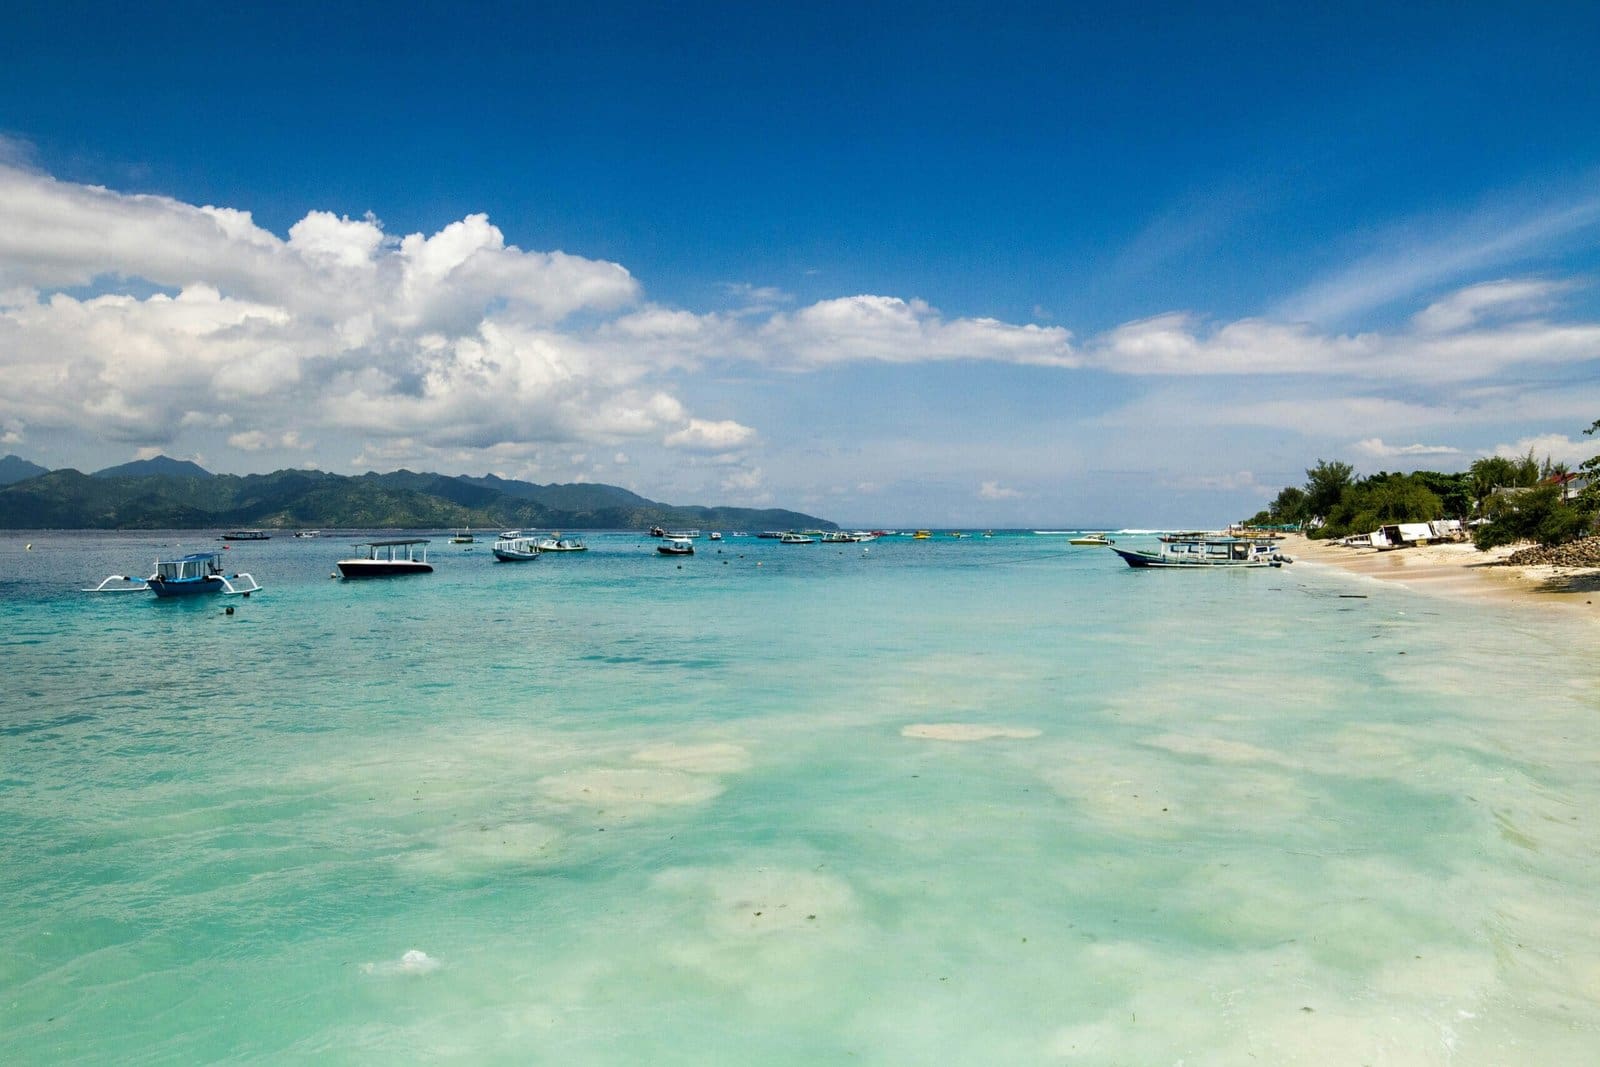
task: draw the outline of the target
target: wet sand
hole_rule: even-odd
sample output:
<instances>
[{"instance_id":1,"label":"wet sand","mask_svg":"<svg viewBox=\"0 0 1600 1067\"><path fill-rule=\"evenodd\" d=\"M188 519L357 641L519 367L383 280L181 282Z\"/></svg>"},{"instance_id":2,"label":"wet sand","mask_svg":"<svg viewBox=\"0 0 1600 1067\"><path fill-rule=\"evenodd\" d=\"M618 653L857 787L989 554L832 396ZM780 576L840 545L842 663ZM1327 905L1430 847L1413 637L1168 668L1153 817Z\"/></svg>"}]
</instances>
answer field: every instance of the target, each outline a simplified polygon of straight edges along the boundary
<instances>
[{"instance_id":1,"label":"wet sand","mask_svg":"<svg viewBox=\"0 0 1600 1067\"><path fill-rule=\"evenodd\" d=\"M1399 582L1420 592L1464 600L1489 600L1560 612L1600 625L1600 569L1545 566L1516 566L1503 563L1520 545L1479 552L1471 543L1433 545L1382 551L1370 548L1349 548L1292 534L1284 543L1283 551L1299 564L1331 566L1377 580Z\"/></svg>"}]
</instances>

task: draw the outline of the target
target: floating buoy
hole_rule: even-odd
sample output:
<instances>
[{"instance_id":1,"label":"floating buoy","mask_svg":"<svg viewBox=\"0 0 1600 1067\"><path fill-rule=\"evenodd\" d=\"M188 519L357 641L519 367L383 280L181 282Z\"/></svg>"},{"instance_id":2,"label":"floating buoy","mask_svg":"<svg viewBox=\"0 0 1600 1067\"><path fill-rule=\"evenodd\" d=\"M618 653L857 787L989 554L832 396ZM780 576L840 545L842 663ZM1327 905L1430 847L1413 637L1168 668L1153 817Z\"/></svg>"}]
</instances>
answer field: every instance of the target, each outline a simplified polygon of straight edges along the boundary
<instances>
[{"instance_id":1,"label":"floating buoy","mask_svg":"<svg viewBox=\"0 0 1600 1067\"><path fill-rule=\"evenodd\" d=\"M27 543L25 550L27 551L31 551L33 547L32 543Z\"/></svg>"}]
</instances>

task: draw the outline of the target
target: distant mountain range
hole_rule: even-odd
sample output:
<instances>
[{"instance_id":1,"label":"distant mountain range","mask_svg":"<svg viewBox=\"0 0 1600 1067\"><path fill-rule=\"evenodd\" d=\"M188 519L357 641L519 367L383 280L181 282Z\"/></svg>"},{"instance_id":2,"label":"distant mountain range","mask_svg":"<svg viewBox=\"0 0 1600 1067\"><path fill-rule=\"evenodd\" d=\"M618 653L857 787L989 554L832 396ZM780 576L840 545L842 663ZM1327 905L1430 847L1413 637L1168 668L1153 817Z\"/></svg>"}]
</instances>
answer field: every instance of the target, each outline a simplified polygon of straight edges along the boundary
<instances>
[{"instance_id":1,"label":"distant mountain range","mask_svg":"<svg viewBox=\"0 0 1600 1067\"><path fill-rule=\"evenodd\" d=\"M44 474L49 473L48 469L20 458L14 455L6 455L0 462L0 486L8 485Z\"/></svg>"},{"instance_id":2,"label":"distant mountain range","mask_svg":"<svg viewBox=\"0 0 1600 1067\"><path fill-rule=\"evenodd\" d=\"M138 477L157 476L210 478L212 474L193 462L176 460L163 456L158 456L150 459L134 461L94 472L92 476L98 478Z\"/></svg>"},{"instance_id":3,"label":"distant mountain range","mask_svg":"<svg viewBox=\"0 0 1600 1067\"><path fill-rule=\"evenodd\" d=\"M595 483L541 485L492 476L472 477L401 471L347 476L307 470L281 470L266 475L216 475L193 463L158 457L86 474L70 469L51 471L12 455L0 460L0 529L195 529L218 528L435 529L472 526L484 529L519 527L547 529L634 529L653 525L761 529L836 528L832 522L790 510L670 505L653 501L619 487Z\"/></svg>"}]
</instances>

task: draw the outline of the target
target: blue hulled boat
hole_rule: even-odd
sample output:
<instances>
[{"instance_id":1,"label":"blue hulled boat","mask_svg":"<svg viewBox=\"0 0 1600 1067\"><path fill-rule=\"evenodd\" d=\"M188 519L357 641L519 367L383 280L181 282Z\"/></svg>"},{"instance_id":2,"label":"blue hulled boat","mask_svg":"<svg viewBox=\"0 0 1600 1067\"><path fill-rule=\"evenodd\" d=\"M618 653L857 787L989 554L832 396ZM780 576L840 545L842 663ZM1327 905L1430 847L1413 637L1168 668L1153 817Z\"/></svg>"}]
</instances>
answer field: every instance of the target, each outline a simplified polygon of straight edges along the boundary
<instances>
[{"instance_id":1,"label":"blue hulled boat","mask_svg":"<svg viewBox=\"0 0 1600 1067\"><path fill-rule=\"evenodd\" d=\"M87 592L134 592L151 591L161 598L168 598L217 593L246 596L262 588L249 573L226 574L222 562L222 554L218 552L203 552L186 555L172 560L156 560L156 573L141 581L130 576L112 575Z\"/></svg>"}]
</instances>

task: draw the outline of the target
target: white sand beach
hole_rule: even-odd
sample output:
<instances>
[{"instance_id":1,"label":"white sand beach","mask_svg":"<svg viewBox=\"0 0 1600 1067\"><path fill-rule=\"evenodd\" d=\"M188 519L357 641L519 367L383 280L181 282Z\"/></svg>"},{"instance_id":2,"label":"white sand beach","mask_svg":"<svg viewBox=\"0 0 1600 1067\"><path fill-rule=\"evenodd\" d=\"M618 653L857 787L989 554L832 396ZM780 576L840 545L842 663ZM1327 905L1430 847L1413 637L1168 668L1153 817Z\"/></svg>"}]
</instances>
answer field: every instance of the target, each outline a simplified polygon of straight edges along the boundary
<instances>
[{"instance_id":1,"label":"white sand beach","mask_svg":"<svg viewBox=\"0 0 1600 1067\"><path fill-rule=\"evenodd\" d=\"M1370 548L1350 548L1293 534L1285 541L1284 552L1299 564L1328 565L1379 580L1399 582L1420 592L1460 599L1491 599L1570 614L1600 626L1600 568L1512 565L1504 562L1519 546L1509 546L1482 552L1469 543L1432 545L1383 551Z\"/></svg>"}]
</instances>

